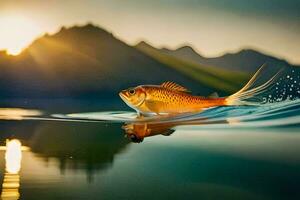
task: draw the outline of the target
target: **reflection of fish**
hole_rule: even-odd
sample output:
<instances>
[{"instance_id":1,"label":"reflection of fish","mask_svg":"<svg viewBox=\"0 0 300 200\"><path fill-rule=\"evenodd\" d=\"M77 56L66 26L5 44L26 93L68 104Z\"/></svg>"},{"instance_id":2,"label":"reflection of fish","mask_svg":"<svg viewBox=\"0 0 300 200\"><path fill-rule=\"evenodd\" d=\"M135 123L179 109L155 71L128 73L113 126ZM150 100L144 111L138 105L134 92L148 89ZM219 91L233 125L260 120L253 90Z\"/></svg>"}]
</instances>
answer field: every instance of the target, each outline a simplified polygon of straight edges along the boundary
<instances>
[{"instance_id":1,"label":"reflection of fish","mask_svg":"<svg viewBox=\"0 0 300 200\"><path fill-rule=\"evenodd\" d=\"M125 123L122 127L125 131L126 135L124 135L128 138L133 142L138 143L143 142L144 138L158 135L168 136L174 133L175 131L175 127L181 126L184 125L196 125L209 124L212 122L206 121L205 122L206 118L194 119L187 120L181 121L173 121L171 120L172 118L168 116L164 117L165 116L156 116L154 121L146 121L148 120ZM223 123L227 123L227 121L221 120L217 121L213 121L214 124ZM139 119L145 119L147 118L141 117L136 118ZM163 121L164 119L168 119L167 121Z\"/></svg>"},{"instance_id":2,"label":"reflection of fish","mask_svg":"<svg viewBox=\"0 0 300 200\"><path fill-rule=\"evenodd\" d=\"M232 95L228 97L209 97L195 96L191 95L187 89L175 83L171 82L165 82L160 85L143 85L121 91L119 94L122 99L126 104L134 109L139 113L145 115L154 113L157 114L172 114L177 113L198 112L206 108L217 106L239 105L243 105L247 104L244 100L262 92L271 84L275 77L279 72L273 76L270 80L263 84L257 87L250 89L253 85L253 84L257 79L258 75L264 66L262 66L255 74L247 84L239 91Z\"/></svg>"},{"instance_id":3,"label":"reflection of fish","mask_svg":"<svg viewBox=\"0 0 300 200\"><path fill-rule=\"evenodd\" d=\"M175 128L184 125L194 125L211 124L211 123L215 124L222 123L220 124L228 123L228 121L222 120L214 120L213 122L207 121L206 122L206 118L199 118L186 120L180 121L182 120L172 120L172 117L168 116L157 116L151 120L148 120L151 118L138 117L136 122L131 122L125 123L122 127L125 131L126 135L125 136L131 140L133 142L138 143L143 142L144 138L158 135L168 136L174 133L175 132ZM237 119L235 122L238 123Z\"/></svg>"},{"instance_id":4,"label":"reflection of fish","mask_svg":"<svg viewBox=\"0 0 300 200\"><path fill-rule=\"evenodd\" d=\"M176 125L173 123L161 123L157 124L153 123L128 123L121 127L125 130L126 134L126 136L130 138L131 141L137 143L142 142L145 137L148 137L157 135L161 135L168 136L172 134L175 130L171 128Z\"/></svg>"}]
</instances>

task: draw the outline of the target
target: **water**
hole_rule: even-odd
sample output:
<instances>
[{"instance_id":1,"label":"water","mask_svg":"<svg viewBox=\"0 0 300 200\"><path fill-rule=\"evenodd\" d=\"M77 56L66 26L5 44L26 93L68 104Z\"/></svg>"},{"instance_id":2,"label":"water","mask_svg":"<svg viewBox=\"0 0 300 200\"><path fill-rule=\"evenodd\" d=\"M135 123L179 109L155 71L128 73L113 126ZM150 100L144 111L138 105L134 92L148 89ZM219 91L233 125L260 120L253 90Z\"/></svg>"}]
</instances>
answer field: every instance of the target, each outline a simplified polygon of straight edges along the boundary
<instances>
[{"instance_id":1,"label":"water","mask_svg":"<svg viewBox=\"0 0 300 200\"><path fill-rule=\"evenodd\" d=\"M2 197L7 200L9 195L16 199L84 199L164 199L168 198L181 199L299 199L300 171L300 100L288 100L277 103L270 103L260 106L220 107L209 109L201 113L169 117L164 116L136 119L135 113L129 111L95 112L64 114L58 114L35 110L21 109L0 109L1 129L0 165L2 185Z\"/></svg>"},{"instance_id":2,"label":"water","mask_svg":"<svg viewBox=\"0 0 300 200\"><path fill-rule=\"evenodd\" d=\"M73 104L68 102L67 106L48 109L0 108L0 174L2 199L27 199L31 200L50 199L229 199L300 199L300 107L298 74L289 73L274 83L273 91L256 98L265 103L258 106L238 106L210 108L200 113L140 118L132 111L118 111L120 104L112 106L105 102L98 102L98 104L78 103Z\"/></svg>"}]
</instances>

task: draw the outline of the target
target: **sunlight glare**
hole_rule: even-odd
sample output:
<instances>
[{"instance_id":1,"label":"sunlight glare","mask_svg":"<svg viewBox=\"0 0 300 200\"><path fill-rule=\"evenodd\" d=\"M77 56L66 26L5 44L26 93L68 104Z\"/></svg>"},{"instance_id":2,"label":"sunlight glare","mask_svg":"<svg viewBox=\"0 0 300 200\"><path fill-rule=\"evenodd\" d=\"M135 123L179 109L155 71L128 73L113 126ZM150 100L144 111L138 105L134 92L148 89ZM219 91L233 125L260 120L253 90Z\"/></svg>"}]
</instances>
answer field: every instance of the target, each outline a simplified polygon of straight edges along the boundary
<instances>
[{"instance_id":1,"label":"sunlight glare","mask_svg":"<svg viewBox=\"0 0 300 200\"><path fill-rule=\"evenodd\" d=\"M16 139L11 139L13 140L8 140L6 141L5 156L6 172L5 172L2 186L1 199L6 200L15 200L19 199L20 195L19 191L20 185L20 177L19 172L21 168L22 152L22 146L20 141Z\"/></svg>"},{"instance_id":2,"label":"sunlight glare","mask_svg":"<svg viewBox=\"0 0 300 200\"><path fill-rule=\"evenodd\" d=\"M0 49L5 49L9 55L16 55L20 54L22 50L28 46L41 32L39 28L33 21L28 18L23 17L19 16L0 16L0 25L1 29L0 34Z\"/></svg>"},{"instance_id":3,"label":"sunlight glare","mask_svg":"<svg viewBox=\"0 0 300 200\"><path fill-rule=\"evenodd\" d=\"M5 161L6 159L6 171L10 173L18 173L21 167L21 160L22 156L21 147L21 142L18 140L15 139L7 141L6 148Z\"/></svg>"}]
</instances>

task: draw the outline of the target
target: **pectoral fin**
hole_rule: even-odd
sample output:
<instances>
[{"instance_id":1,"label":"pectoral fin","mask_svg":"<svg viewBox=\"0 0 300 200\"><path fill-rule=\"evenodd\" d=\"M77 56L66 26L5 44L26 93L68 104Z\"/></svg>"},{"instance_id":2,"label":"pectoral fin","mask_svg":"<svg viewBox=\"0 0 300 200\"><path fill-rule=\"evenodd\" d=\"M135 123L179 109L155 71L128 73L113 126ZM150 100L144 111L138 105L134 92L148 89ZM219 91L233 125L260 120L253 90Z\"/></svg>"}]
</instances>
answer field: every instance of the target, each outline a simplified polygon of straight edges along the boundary
<instances>
[{"instance_id":1,"label":"pectoral fin","mask_svg":"<svg viewBox=\"0 0 300 200\"><path fill-rule=\"evenodd\" d=\"M167 129L169 130L164 131L166 132L160 133L165 136L169 136L176 131L172 129Z\"/></svg>"},{"instance_id":2,"label":"pectoral fin","mask_svg":"<svg viewBox=\"0 0 300 200\"><path fill-rule=\"evenodd\" d=\"M149 101L145 101L145 105L147 106L149 110L157 114L159 114L162 109L165 105L164 102L158 101L151 101L147 100Z\"/></svg>"}]
</instances>

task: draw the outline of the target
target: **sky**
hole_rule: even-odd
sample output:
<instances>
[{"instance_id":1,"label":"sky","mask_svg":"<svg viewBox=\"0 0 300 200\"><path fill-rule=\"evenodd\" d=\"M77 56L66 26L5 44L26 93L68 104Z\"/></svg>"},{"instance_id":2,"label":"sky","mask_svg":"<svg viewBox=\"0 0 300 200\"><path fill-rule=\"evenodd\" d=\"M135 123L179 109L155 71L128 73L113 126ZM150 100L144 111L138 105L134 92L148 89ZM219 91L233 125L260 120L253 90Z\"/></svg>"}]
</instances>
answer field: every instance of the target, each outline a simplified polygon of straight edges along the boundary
<instances>
[{"instance_id":1,"label":"sky","mask_svg":"<svg viewBox=\"0 0 300 200\"><path fill-rule=\"evenodd\" d=\"M37 0L0 0L0 49L8 49L9 54L17 54L37 37L47 32L54 33L59 30L61 26L69 26L91 22L111 32L120 39L132 46L143 39L156 47L167 47L173 49L183 45L190 45L200 54L210 57L219 56L227 52L235 52L243 48L253 48L274 56L285 59L294 64L300 64L300 0L294 0L167 0L80 0L51 0L47 1Z\"/></svg>"}]
</instances>

